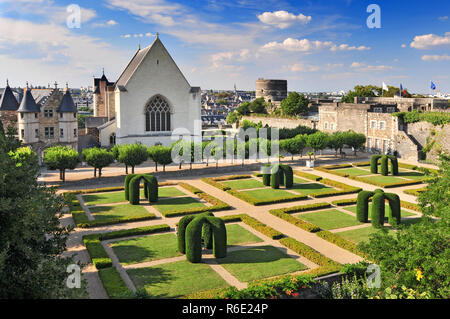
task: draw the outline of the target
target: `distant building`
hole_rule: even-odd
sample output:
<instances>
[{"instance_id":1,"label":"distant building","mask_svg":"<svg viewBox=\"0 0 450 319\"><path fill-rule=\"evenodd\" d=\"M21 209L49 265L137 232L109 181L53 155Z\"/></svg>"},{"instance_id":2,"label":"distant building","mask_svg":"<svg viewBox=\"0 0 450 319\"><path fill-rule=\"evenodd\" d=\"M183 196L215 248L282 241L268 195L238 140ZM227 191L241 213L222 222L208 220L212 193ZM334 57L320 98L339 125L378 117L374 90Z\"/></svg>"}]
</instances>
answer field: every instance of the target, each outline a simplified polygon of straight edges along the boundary
<instances>
[{"instance_id":1,"label":"distant building","mask_svg":"<svg viewBox=\"0 0 450 319\"><path fill-rule=\"evenodd\" d=\"M58 89L55 82L55 89L31 89L27 87L24 89L23 96L19 104L14 95L8 82L0 101L0 118L4 126L11 125L17 128L18 138L22 141L25 146L29 146L37 153L40 163L42 162L43 154L46 148L58 145L65 145L77 149L78 137L78 126L77 109L73 101L70 91L67 87L63 90Z\"/></svg>"},{"instance_id":2,"label":"distant building","mask_svg":"<svg viewBox=\"0 0 450 319\"><path fill-rule=\"evenodd\" d=\"M271 103L278 107L283 99L287 98L287 80L279 80L267 79L259 78L256 82L256 89L255 94L257 98L263 97L267 103Z\"/></svg>"}]
</instances>

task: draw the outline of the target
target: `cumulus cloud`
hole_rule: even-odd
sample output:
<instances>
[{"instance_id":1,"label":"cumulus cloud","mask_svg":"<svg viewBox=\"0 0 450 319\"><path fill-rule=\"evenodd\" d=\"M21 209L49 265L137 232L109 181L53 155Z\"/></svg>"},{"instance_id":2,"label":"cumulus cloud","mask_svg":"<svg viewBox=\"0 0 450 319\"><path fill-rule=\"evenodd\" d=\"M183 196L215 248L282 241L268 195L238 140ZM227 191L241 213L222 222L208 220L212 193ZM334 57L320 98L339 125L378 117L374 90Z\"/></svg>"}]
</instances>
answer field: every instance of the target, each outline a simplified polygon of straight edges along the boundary
<instances>
[{"instance_id":1,"label":"cumulus cloud","mask_svg":"<svg viewBox=\"0 0 450 319\"><path fill-rule=\"evenodd\" d=\"M108 20L110 21L95 23L91 24L95 27L110 27L118 25L118 24L119 23L114 20Z\"/></svg>"},{"instance_id":2,"label":"cumulus cloud","mask_svg":"<svg viewBox=\"0 0 450 319\"><path fill-rule=\"evenodd\" d=\"M289 70L293 72L315 72L320 70L320 66L301 64L303 63L298 63L289 67Z\"/></svg>"},{"instance_id":3,"label":"cumulus cloud","mask_svg":"<svg viewBox=\"0 0 450 319\"><path fill-rule=\"evenodd\" d=\"M422 56L422 60L425 61L448 61L450 60L450 56L447 54L443 55L426 55Z\"/></svg>"},{"instance_id":4,"label":"cumulus cloud","mask_svg":"<svg viewBox=\"0 0 450 319\"><path fill-rule=\"evenodd\" d=\"M297 52L307 52L311 51L324 49L328 49L332 51L347 51L358 50L356 51L370 50L370 47L362 46L357 47L355 46L350 46L346 44L337 45L330 41L313 41L306 39L300 39L288 38L281 42L270 42L266 44L262 47L262 50L283 50Z\"/></svg>"},{"instance_id":5,"label":"cumulus cloud","mask_svg":"<svg viewBox=\"0 0 450 319\"><path fill-rule=\"evenodd\" d=\"M279 11L271 12L265 12L259 15L258 14L258 19L262 22L266 24L274 26L278 28L283 29L287 28L297 23L307 24L311 21L312 17L310 16L306 16L301 13L297 15L288 12L283 10Z\"/></svg>"},{"instance_id":6,"label":"cumulus cloud","mask_svg":"<svg viewBox=\"0 0 450 319\"><path fill-rule=\"evenodd\" d=\"M429 49L437 46L441 46L450 45L450 32L446 32L444 36L441 36L433 34L422 35L414 37L413 42L410 43L410 46L417 49Z\"/></svg>"}]
</instances>

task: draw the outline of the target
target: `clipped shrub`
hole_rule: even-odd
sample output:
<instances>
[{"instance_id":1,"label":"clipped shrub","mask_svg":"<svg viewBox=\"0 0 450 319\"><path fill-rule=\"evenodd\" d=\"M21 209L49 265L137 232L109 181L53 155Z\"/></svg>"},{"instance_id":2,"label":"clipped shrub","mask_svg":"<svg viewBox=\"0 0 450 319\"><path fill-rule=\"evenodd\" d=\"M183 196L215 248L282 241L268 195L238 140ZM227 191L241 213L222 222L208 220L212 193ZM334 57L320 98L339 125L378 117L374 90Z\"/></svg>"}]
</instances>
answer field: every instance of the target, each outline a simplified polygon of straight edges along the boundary
<instances>
[{"instance_id":1,"label":"clipped shrub","mask_svg":"<svg viewBox=\"0 0 450 319\"><path fill-rule=\"evenodd\" d=\"M390 161L391 165L391 174L397 176L399 172L398 167L398 161L397 157L396 157L392 155L387 155L387 157Z\"/></svg>"},{"instance_id":2,"label":"clipped shrub","mask_svg":"<svg viewBox=\"0 0 450 319\"><path fill-rule=\"evenodd\" d=\"M100 269L98 273L104 287L109 298L117 298L126 294L130 292L117 270L113 267L108 267L110 268Z\"/></svg>"},{"instance_id":3,"label":"clipped shrub","mask_svg":"<svg viewBox=\"0 0 450 319\"><path fill-rule=\"evenodd\" d=\"M245 214L241 215L241 221L263 234L272 239L279 239L284 237L284 234L272 228Z\"/></svg>"},{"instance_id":4,"label":"clipped shrub","mask_svg":"<svg viewBox=\"0 0 450 319\"><path fill-rule=\"evenodd\" d=\"M419 212L421 211L420 206L416 204L405 201L400 201L400 206L407 209L413 210Z\"/></svg>"},{"instance_id":5,"label":"clipped shrub","mask_svg":"<svg viewBox=\"0 0 450 319\"><path fill-rule=\"evenodd\" d=\"M359 222L367 223L368 221L368 216L369 206L368 199L374 195L374 193L370 191L360 191L357 197L357 208L356 217Z\"/></svg>"},{"instance_id":6,"label":"clipped shrub","mask_svg":"<svg viewBox=\"0 0 450 319\"><path fill-rule=\"evenodd\" d=\"M370 172L374 174L377 174L378 172L378 160L383 156L379 155L374 155L371 157L370 164Z\"/></svg>"},{"instance_id":7,"label":"clipped shrub","mask_svg":"<svg viewBox=\"0 0 450 319\"><path fill-rule=\"evenodd\" d=\"M215 181L215 179L211 178L202 178L201 180L206 183L219 189L223 191L227 191L231 189L231 188L220 183Z\"/></svg>"},{"instance_id":8,"label":"clipped shrub","mask_svg":"<svg viewBox=\"0 0 450 319\"><path fill-rule=\"evenodd\" d=\"M334 244L355 254L365 257L365 254L358 250L357 246L358 245L344 238L338 234L333 233L325 230L326 231L320 231L316 233L317 236Z\"/></svg>"},{"instance_id":9,"label":"clipped shrub","mask_svg":"<svg viewBox=\"0 0 450 319\"><path fill-rule=\"evenodd\" d=\"M366 162L368 161L364 162L361 162L353 163L353 166L357 167L370 166L371 162L370 164L370 161Z\"/></svg>"},{"instance_id":10,"label":"clipped shrub","mask_svg":"<svg viewBox=\"0 0 450 319\"><path fill-rule=\"evenodd\" d=\"M386 199L388 199L389 204L389 208L388 221L392 226L399 225L401 221L400 197L396 194L392 193L385 193L384 195Z\"/></svg>"},{"instance_id":11,"label":"clipped shrub","mask_svg":"<svg viewBox=\"0 0 450 319\"><path fill-rule=\"evenodd\" d=\"M381 158L381 161L380 172L382 176L387 176L388 174L388 157L385 155L384 154Z\"/></svg>"},{"instance_id":12,"label":"clipped shrub","mask_svg":"<svg viewBox=\"0 0 450 319\"><path fill-rule=\"evenodd\" d=\"M129 201L130 196L129 195L129 187L130 181L137 175L135 174L128 174L125 178L124 186L125 196L125 200L128 201Z\"/></svg>"},{"instance_id":13,"label":"clipped shrub","mask_svg":"<svg viewBox=\"0 0 450 319\"><path fill-rule=\"evenodd\" d=\"M288 189L292 188L294 179L293 178L293 171L291 167L287 165L280 165L281 168L283 172L284 178L284 186Z\"/></svg>"},{"instance_id":14,"label":"clipped shrub","mask_svg":"<svg viewBox=\"0 0 450 319\"><path fill-rule=\"evenodd\" d=\"M372 226L378 228L383 227L384 223L385 213L385 197L384 192L380 191L381 192L375 191L372 200L371 220Z\"/></svg>"},{"instance_id":15,"label":"clipped shrub","mask_svg":"<svg viewBox=\"0 0 450 319\"><path fill-rule=\"evenodd\" d=\"M280 170L279 170L276 172L271 174L270 177L270 184L271 188L275 189L279 189L280 185Z\"/></svg>"},{"instance_id":16,"label":"clipped shrub","mask_svg":"<svg viewBox=\"0 0 450 319\"><path fill-rule=\"evenodd\" d=\"M345 199L332 201L332 204L338 206L345 206L357 204L357 198L354 198L350 199Z\"/></svg>"},{"instance_id":17,"label":"clipped shrub","mask_svg":"<svg viewBox=\"0 0 450 319\"><path fill-rule=\"evenodd\" d=\"M318 226L305 221L298 218L296 218L283 211L283 209L273 209L275 210L270 210L269 213L282 219L294 225L307 231L312 233L320 231L322 229Z\"/></svg>"}]
</instances>

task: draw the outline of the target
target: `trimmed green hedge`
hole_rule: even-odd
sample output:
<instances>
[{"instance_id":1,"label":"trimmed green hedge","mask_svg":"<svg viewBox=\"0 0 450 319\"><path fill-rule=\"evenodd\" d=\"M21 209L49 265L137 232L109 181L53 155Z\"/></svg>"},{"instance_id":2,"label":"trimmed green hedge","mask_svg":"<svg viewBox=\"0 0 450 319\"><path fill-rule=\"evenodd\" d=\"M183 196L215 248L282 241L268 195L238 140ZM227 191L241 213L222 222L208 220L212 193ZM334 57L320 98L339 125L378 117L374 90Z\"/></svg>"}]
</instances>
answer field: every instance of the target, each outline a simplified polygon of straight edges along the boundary
<instances>
[{"instance_id":1,"label":"trimmed green hedge","mask_svg":"<svg viewBox=\"0 0 450 319\"><path fill-rule=\"evenodd\" d=\"M384 192L379 192L375 191L373 196L372 199L371 220L372 226L378 228L379 228L383 227L384 223L385 213L385 196Z\"/></svg>"},{"instance_id":2,"label":"trimmed green hedge","mask_svg":"<svg viewBox=\"0 0 450 319\"><path fill-rule=\"evenodd\" d=\"M382 183L367 179L364 179L358 176L349 176L348 178L365 183L385 188L391 188L405 186L411 185L422 184L422 181L418 180L407 180L398 182L386 183Z\"/></svg>"},{"instance_id":3,"label":"trimmed green hedge","mask_svg":"<svg viewBox=\"0 0 450 319\"><path fill-rule=\"evenodd\" d=\"M201 180L206 183L219 189L223 191L227 191L231 189L231 188L220 183L215 181L215 179L211 178L202 178Z\"/></svg>"},{"instance_id":4,"label":"trimmed green hedge","mask_svg":"<svg viewBox=\"0 0 450 319\"><path fill-rule=\"evenodd\" d=\"M377 174L378 172L378 160L383 156L381 155L373 155L370 160L370 172L373 174Z\"/></svg>"},{"instance_id":5,"label":"trimmed green hedge","mask_svg":"<svg viewBox=\"0 0 450 319\"><path fill-rule=\"evenodd\" d=\"M353 205L357 204L357 198L353 198L351 199L345 199L332 201L332 204L338 206L344 206Z\"/></svg>"},{"instance_id":6,"label":"trimmed green hedge","mask_svg":"<svg viewBox=\"0 0 450 319\"><path fill-rule=\"evenodd\" d=\"M370 166L370 162L368 161L364 162L361 162L353 163L352 162L353 166L358 167L366 166Z\"/></svg>"},{"instance_id":7,"label":"trimmed green hedge","mask_svg":"<svg viewBox=\"0 0 450 319\"><path fill-rule=\"evenodd\" d=\"M316 264L323 267L327 267L336 272L341 269L342 265L323 255L314 249L290 237L280 239L280 243L302 256L306 258Z\"/></svg>"},{"instance_id":8,"label":"trimmed green hedge","mask_svg":"<svg viewBox=\"0 0 450 319\"><path fill-rule=\"evenodd\" d=\"M400 201L400 206L407 209L413 210L419 212L421 211L420 206L416 204L405 201Z\"/></svg>"},{"instance_id":9,"label":"trimmed green hedge","mask_svg":"<svg viewBox=\"0 0 450 319\"><path fill-rule=\"evenodd\" d=\"M328 241L340 247L360 256L365 257L367 256L357 248L357 244L354 243L342 237L337 234L324 230L325 231L320 231L316 233L316 235L323 239Z\"/></svg>"},{"instance_id":10,"label":"trimmed green hedge","mask_svg":"<svg viewBox=\"0 0 450 319\"><path fill-rule=\"evenodd\" d=\"M293 184L293 171L291 167L287 165L281 164L280 165L281 169L282 167L284 177L285 179L284 184L287 189L288 189L292 188Z\"/></svg>"},{"instance_id":11,"label":"trimmed green hedge","mask_svg":"<svg viewBox=\"0 0 450 319\"><path fill-rule=\"evenodd\" d=\"M392 193L385 193L385 198L388 199L389 204L389 208L388 221L390 225L395 226L400 224L401 220L401 218L400 197L396 194Z\"/></svg>"},{"instance_id":12,"label":"trimmed green hedge","mask_svg":"<svg viewBox=\"0 0 450 319\"><path fill-rule=\"evenodd\" d=\"M357 201L357 207L356 218L359 222L366 223L368 222L369 210L369 198L373 196L375 192L369 191L362 191L358 194Z\"/></svg>"},{"instance_id":13,"label":"trimmed green hedge","mask_svg":"<svg viewBox=\"0 0 450 319\"><path fill-rule=\"evenodd\" d=\"M380 174L383 176L387 176L388 174L388 157L385 155L384 154L381 158Z\"/></svg>"},{"instance_id":14,"label":"trimmed green hedge","mask_svg":"<svg viewBox=\"0 0 450 319\"><path fill-rule=\"evenodd\" d=\"M317 175L307 173L295 170L293 171L294 175L305 178L311 180L315 181L319 181L323 178Z\"/></svg>"},{"instance_id":15,"label":"trimmed green hedge","mask_svg":"<svg viewBox=\"0 0 450 319\"><path fill-rule=\"evenodd\" d=\"M321 166L324 168L328 170L338 169L345 168L349 168L353 166L350 164L332 164L334 165L329 165Z\"/></svg>"},{"instance_id":16,"label":"trimmed green hedge","mask_svg":"<svg viewBox=\"0 0 450 319\"><path fill-rule=\"evenodd\" d=\"M129 290L125 283L116 269L112 267L108 267L110 268L100 269L98 273L100 278L109 298L119 298L125 294L129 293Z\"/></svg>"},{"instance_id":17,"label":"trimmed green hedge","mask_svg":"<svg viewBox=\"0 0 450 319\"><path fill-rule=\"evenodd\" d=\"M179 182L178 185L190 192L194 194L197 194L204 193L203 191L196 187L192 185L183 182Z\"/></svg>"},{"instance_id":18,"label":"trimmed green hedge","mask_svg":"<svg viewBox=\"0 0 450 319\"><path fill-rule=\"evenodd\" d=\"M244 192L240 192L235 190L229 190L226 192L246 202L255 206L259 206L278 203L286 202L303 200L307 199L307 195L296 195L292 196L291 193L289 196L276 199L260 200L258 200L250 196Z\"/></svg>"},{"instance_id":19,"label":"trimmed green hedge","mask_svg":"<svg viewBox=\"0 0 450 319\"><path fill-rule=\"evenodd\" d=\"M273 209L275 210L270 210L269 213L282 219L294 225L307 231L312 233L320 231L322 229L318 226L307 222L298 218L296 218L283 211L283 209Z\"/></svg>"}]
</instances>

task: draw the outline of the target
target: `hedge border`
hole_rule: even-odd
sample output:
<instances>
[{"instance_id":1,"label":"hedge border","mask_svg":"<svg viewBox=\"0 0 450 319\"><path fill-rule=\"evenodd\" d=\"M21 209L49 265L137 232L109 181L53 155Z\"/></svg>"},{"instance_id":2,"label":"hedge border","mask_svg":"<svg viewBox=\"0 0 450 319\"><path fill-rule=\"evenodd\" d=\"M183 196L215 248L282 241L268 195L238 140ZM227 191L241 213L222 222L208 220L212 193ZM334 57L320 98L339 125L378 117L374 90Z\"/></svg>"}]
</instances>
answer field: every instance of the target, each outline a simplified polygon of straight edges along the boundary
<instances>
[{"instance_id":1,"label":"hedge border","mask_svg":"<svg viewBox=\"0 0 450 319\"><path fill-rule=\"evenodd\" d=\"M305 195L296 195L292 194L291 196L287 197L283 197L278 199L262 200L257 200L253 197L249 195L244 192L241 192L233 190L229 190L226 192L250 204L255 206L259 206L279 203L295 201L305 200L309 197Z\"/></svg>"},{"instance_id":2,"label":"hedge border","mask_svg":"<svg viewBox=\"0 0 450 319\"><path fill-rule=\"evenodd\" d=\"M423 188L414 189L404 190L403 192L406 194L412 195L417 197L418 196L423 192L426 191L426 187L421 187Z\"/></svg>"},{"instance_id":3,"label":"hedge border","mask_svg":"<svg viewBox=\"0 0 450 319\"><path fill-rule=\"evenodd\" d=\"M319 181L323 178L320 176L316 175L299 171L297 170L295 170L293 171L294 175L308 179L314 181Z\"/></svg>"},{"instance_id":4,"label":"hedge border","mask_svg":"<svg viewBox=\"0 0 450 319\"><path fill-rule=\"evenodd\" d=\"M346 239L339 235L326 230L324 230L317 232L316 235L323 239L336 245L344 249L362 257L366 258L367 256L357 248L358 245Z\"/></svg>"},{"instance_id":5,"label":"hedge border","mask_svg":"<svg viewBox=\"0 0 450 319\"><path fill-rule=\"evenodd\" d=\"M422 184L423 182L419 180L407 180L399 182L387 183L381 183L369 180L364 179L363 177L355 176L349 176L348 178L365 183L373 185L384 188L393 188L398 187L411 185Z\"/></svg>"}]
</instances>

